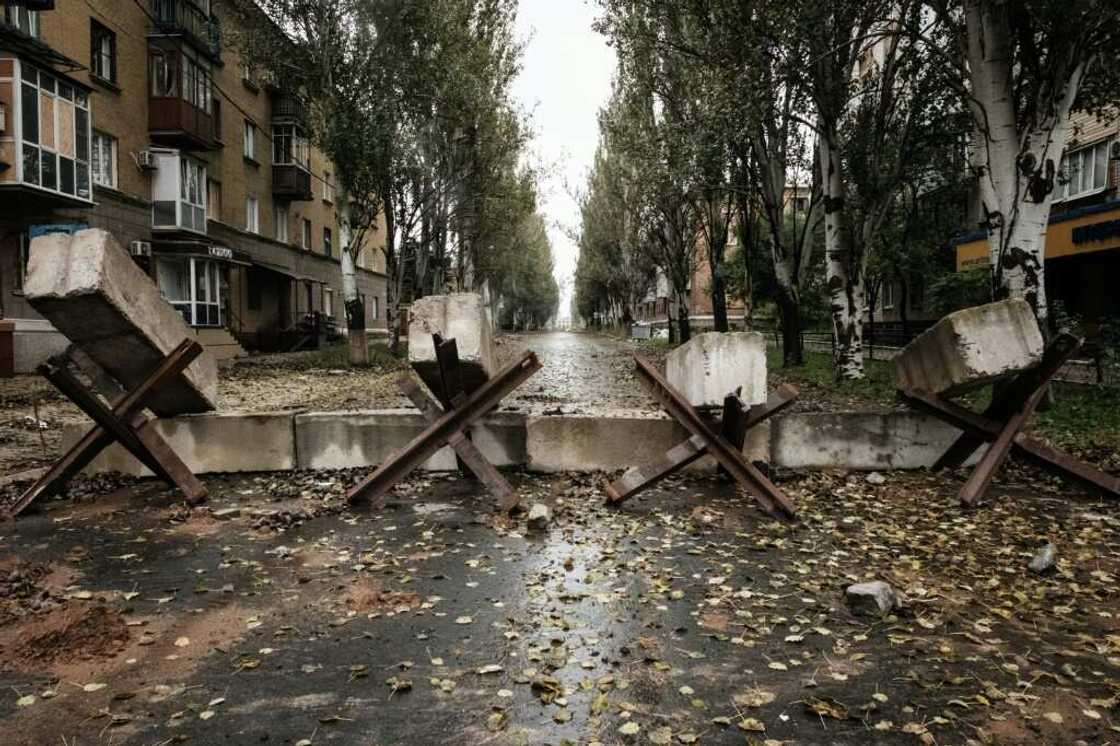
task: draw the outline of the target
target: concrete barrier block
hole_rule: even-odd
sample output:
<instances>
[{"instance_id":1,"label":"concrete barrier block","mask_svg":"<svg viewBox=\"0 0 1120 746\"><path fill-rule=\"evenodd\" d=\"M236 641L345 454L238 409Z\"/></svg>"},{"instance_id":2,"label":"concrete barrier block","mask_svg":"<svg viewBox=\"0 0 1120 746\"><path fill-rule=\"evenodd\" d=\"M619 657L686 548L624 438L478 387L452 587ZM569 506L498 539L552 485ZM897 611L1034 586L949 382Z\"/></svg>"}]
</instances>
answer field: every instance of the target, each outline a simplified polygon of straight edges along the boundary
<instances>
[{"instance_id":1,"label":"concrete barrier block","mask_svg":"<svg viewBox=\"0 0 1120 746\"><path fill-rule=\"evenodd\" d=\"M1036 320L1028 303L1020 298L965 309L950 314L915 339L895 357L896 384L901 389L921 390L947 396L954 396L1035 365L1040 361L1044 350L1044 342Z\"/></svg>"},{"instance_id":2,"label":"concrete barrier block","mask_svg":"<svg viewBox=\"0 0 1120 746\"><path fill-rule=\"evenodd\" d=\"M930 468L960 434L959 430L935 418L917 412L896 412L880 413L842 412L838 413L812 413L783 415L772 419L771 455L775 465L789 468L875 470ZM969 463L974 463L985 448L981 448Z\"/></svg>"},{"instance_id":3,"label":"concrete barrier block","mask_svg":"<svg viewBox=\"0 0 1120 746\"><path fill-rule=\"evenodd\" d=\"M299 414L295 417L296 447L299 469L325 469L376 466L423 431L428 424L418 411L413 409L394 409L351 412L332 412ZM491 413L478 425L471 428L472 439L481 452L495 466L521 465L526 462L525 417L522 413ZM436 471L449 471L457 468L454 452L446 446L425 462L421 469Z\"/></svg>"},{"instance_id":4,"label":"concrete barrier block","mask_svg":"<svg viewBox=\"0 0 1120 746\"><path fill-rule=\"evenodd\" d=\"M296 467L295 437L292 411L256 414L234 413L188 415L158 420L157 429L188 467L197 474L291 470ZM151 476L150 471L117 443L102 452L86 469L90 473L114 471L137 476ZM64 446L69 449L86 431L88 427L68 426L64 433Z\"/></svg>"},{"instance_id":5,"label":"concrete barrier block","mask_svg":"<svg viewBox=\"0 0 1120 746\"><path fill-rule=\"evenodd\" d=\"M753 332L728 333L708 332L696 336L670 353L666 361L666 377L669 383L687 397L694 406L721 406L727 394L741 387L741 399L748 405L764 403L767 397L766 382L766 344L763 335Z\"/></svg>"},{"instance_id":6,"label":"concrete barrier block","mask_svg":"<svg viewBox=\"0 0 1120 746\"><path fill-rule=\"evenodd\" d=\"M59 331L128 389L140 384L168 354L192 334L179 313L163 299L157 287L106 230L88 229L72 234L53 234L37 237L32 242L24 292L31 305ZM218 402L216 361L205 352L180 375L154 392L147 402L151 410L162 416L212 411Z\"/></svg>"},{"instance_id":7,"label":"concrete barrier block","mask_svg":"<svg viewBox=\"0 0 1120 746\"><path fill-rule=\"evenodd\" d=\"M688 432L669 417L619 413L599 415L529 416L526 427L528 457L527 468L533 472L594 471L613 471L641 465L657 459L669 449L689 437ZM767 461L769 457L769 422L750 430L743 450L750 461ZM710 471L715 469L715 460L706 456L688 467L693 470Z\"/></svg>"},{"instance_id":8,"label":"concrete barrier block","mask_svg":"<svg viewBox=\"0 0 1120 746\"><path fill-rule=\"evenodd\" d=\"M414 302L410 308L409 339L409 361L427 386L434 391L439 391L439 373L432 336L437 333L446 339L455 338L459 358L463 385L468 393L479 387L496 371L496 360L489 314L481 295L473 293L426 296Z\"/></svg>"}]
</instances>

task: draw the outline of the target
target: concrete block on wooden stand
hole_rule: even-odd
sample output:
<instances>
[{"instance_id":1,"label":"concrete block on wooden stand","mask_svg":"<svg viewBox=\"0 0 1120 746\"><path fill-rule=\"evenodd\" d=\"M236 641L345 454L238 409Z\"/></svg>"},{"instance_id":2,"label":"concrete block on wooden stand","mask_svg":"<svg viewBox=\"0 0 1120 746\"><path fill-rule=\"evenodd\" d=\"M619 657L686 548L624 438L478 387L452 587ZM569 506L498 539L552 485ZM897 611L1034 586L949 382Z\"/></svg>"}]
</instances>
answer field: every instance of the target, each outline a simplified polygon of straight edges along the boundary
<instances>
[{"instance_id":1,"label":"concrete block on wooden stand","mask_svg":"<svg viewBox=\"0 0 1120 746\"><path fill-rule=\"evenodd\" d=\"M685 396L693 406L721 407L727 394L741 387L741 399L748 406L765 402L767 398L766 382L767 370L765 338L760 333L749 332L721 333L707 332L696 336L670 353L666 362L666 377L668 382Z\"/></svg>"},{"instance_id":2,"label":"concrete block on wooden stand","mask_svg":"<svg viewBox=\"0 0 1120 746\"><path fill-rule=\"evenodd\" d=\"M1044 341L1030 305L1022 299L1013 299L966 309L949 314L928 330L914 339L895 359L896 383L899 389L924 391L945 396L954 396L1039 364L1044 350Z\"/></svg>"},{"instance_id":3,"label":"concrete block on wooden stand","mask_svg":"<svg viewBox=\"0 0 1120 746\"><path fill-rule=\"evenodd\" d=\"M497 369L492 330L488 311L481 295L473 293L426 296L414 302L409 310L411 318L408 331L409 349L409 361L427 386L434 392L440 391L438 366L432 336L437 333L445 339L455 339L460 365L463 387L469 393L486 381Z\"/></svg>"},{"instance_id":4,"label":"concrete block on wooden stand","mask_svg":"<svg viewBox=\"0 0 1120 746\"><path fill-rule=\"evenodd\" d=\"M35 238L31 244L29 264L24 290L27 300L50 323L127 389L137 386L185 339L194 335L179 314L161 295L157 287L107 231L90 228L73 234L51 234ZM217 408L217 364L209 354L203 353L180 375L152 393L147 403L160 416L205 412Z\"/></svg>"}]
</instances>

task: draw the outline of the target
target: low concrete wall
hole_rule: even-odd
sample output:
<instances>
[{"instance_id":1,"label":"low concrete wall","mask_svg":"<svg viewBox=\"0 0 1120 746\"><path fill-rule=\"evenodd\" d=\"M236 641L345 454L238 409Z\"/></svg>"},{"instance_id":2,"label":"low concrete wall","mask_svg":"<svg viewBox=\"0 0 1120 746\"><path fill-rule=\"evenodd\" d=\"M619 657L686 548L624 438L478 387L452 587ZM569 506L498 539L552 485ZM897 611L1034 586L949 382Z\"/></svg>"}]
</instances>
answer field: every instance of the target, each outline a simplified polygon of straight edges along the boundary
<instances>
[{"instance_id":1,"label":"low concrete wall","mask_svg":"<svg viewBox=\"0 0 1120 746\"><path fill-rule=\"evenodd\" d=\"M293 411L258 414L231 413L190 415L160 420L157 426L159 431L188 467L197 473L283 471L297 468ZM117 443L99 455L87 468L87 472L117 471L125 474L149 476L151 472ZM63 441L67 448L78 440L88 428L72 427L65 429Z\"/></svg>"},{"instance_id":2,"label":"low concrete wall","mask_svg":"<svg viewBox=\"0 0 1120 746\"><path fill-rule=\"evenodd\" d=\"M527 423L528 457L527 467L530 471L545 472L576 471L612 471L649 462L688 437L687 431L665 415L654 416L637 414L609 413L602 415L531 416ZM766 461L769 457L769 426L765 423L750 432L743 449L750 459ZM713 459L706 457L692 464L691 469L711 470L716 467Z\"/></svg>"},{"instance_id":3,"label":"low concrete wall","mask_svg":"<svg viewBox=\"0 0 1120 746\"><path fill-rule=\"evenodd\" d=\"M425 421L416 409L347 412L191 415L161 421L158 428L189 466L198 473L346 468L376 465L424 430ZM619 412L590 415L531 416L520 413L499 412L488 415L480 426L472 428L472 438L484 455L497 466L523 466L535 472L584 471L615 471L650 461L688 437L686 431L666 416L647 413ZM860 470L928 468L959 434L955 429L927 416L911 412L875 413L850 412L782 415L752 430L743 450L751 461L770 461L778 466L803 469L827 468ZM148 473L131 455L116 445L95 460L88 471L118 471L136 475ZM455 469L454 453L445 446L424 464L423 469L441 471ZM690 467L697 470L714 470L714 460L707 456ZM85 430L72 426L63 441L71 445Z\"/></svg>"},{"instance_id":4,"label":"low concrete wall","mask_svg":"<svg viewBox=\"0 0 1120 746\"><path fill-rule=\"evenodd\" d=\"M832 468L862 470L915 469L930 467L961 432L935 418L916 412L865 413L858 412L792 414L774 418L771 446L775 464L789 468Z\"/></svg>"},{"instance_id":5,"label":"low concrete wall","mask_svg":"<svg viewBox=\"0 0 1120 746\"><path fill-rule=\"evenodd\" d=\"M296 451L299 468L312 469L347 468L380 464L389 454L405 445L424 430L426 422L419 412L413 408L356 412L307 413L295 415ZM485 418L480 426L472 428L472 439L482 453L496 466L522 465L527 462L525 415L514 413L493 413ZM452 470L456 468L454 452L445 446L421 467L430 470Z\"/></svg>"}]
</instances>

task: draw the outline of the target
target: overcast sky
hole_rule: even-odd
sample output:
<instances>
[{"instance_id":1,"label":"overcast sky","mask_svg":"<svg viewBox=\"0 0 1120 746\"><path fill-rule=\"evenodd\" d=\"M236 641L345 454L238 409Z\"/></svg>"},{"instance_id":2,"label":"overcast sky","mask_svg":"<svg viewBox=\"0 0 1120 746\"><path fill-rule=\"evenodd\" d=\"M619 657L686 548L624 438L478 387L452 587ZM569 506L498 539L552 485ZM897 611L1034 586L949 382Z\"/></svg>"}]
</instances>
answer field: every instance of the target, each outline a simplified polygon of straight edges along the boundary
<instances>
[{"instance_id":1,"label":"overcast sky","mask_svg":"<svg viewBox=\"0 0 1120 746\"><path fill-rule=\"evenodd\" d=\"M563 228L578 229L579 213L571 193L582 188L593 160L598 138L597 111L608 100L615 63L614 53L590 26L599 12L594 0L520 0L518 27L522 40L527 42L521 74L514 86L514 95L532 116L535 135L532 149L538 161L548 169L548 176L542 184L541 208L549 225L549 232L556 258L556 276L562 287L560 314L563 318L569 314L572 278L578 254L577 248Z\"/></svg>"}]
</instances>

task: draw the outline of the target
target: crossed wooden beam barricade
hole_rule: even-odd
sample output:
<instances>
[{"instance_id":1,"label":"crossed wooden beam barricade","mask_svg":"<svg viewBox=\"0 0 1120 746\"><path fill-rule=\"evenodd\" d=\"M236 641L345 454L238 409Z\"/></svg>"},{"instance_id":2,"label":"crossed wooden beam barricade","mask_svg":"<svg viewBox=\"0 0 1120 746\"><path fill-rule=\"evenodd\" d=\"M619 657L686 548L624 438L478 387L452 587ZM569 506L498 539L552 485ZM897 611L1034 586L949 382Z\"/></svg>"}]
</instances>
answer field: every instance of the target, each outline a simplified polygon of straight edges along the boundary
<instances>
[{"instance_id":1,"label":"crossed wooden beam barricade","mask_svg":"<svg viewBox=\"0 0 1120 746\"><path fill-rule=\"evenodd\" d=\"M964 431L934 465L934 469L955 468L965 464L978 448L987 443L991 444L974 468L959 494L962 504L973 506L985 496L996 473L1012 450L1045 469L1064 475L1113 497L1120 497L1120 478L1108 474L1061 450L1049 446L1022 432L1044 396L1053 377L1081 346L1081 340L1072 334L1060 333L1047 347L1039 364L1016 375L1005 386L998 388L989 406L981 414L938 395L915 389L900 389L899 396L909 405L936 417Z\"/></svg>"},{"instance_id":2,"label":"crossed wooden beam barricade","mask_svg":"<svg viewBox=\"0 0 1120 746\"><path fill-rule=\"evenodd\" d=\"M162 386L180 374L204 350L196 340L184 341L158 364L147 378L130 391L112 396L107 392L120 387L76 348L72 347L38 367L37 371L95 422L95 426L35 482L8 511L7 518L14 518L38 499L58 492L103 450L114 442L118 442L158 477L180 489L190 504L198 504L207 497L207 490L156 430L156 419L148 417L143 411L149 398ZM93 379L94 385L83 384L80 375Z\"/></svg>"},{"instance_id":3,"label":"crossed wooden beam barricade","mask_svg":"<svg viewBox=\"0 0 1120 746\"><path fill-rule=\"evenodd\" d=\"M447 444L455 451L460 470L472 474L483 483L497 500L501 511L509 512L519 504L519 496L494 466L487 460L470 439L468 428L499 404L502 400L543 367L533 351L526 352L468 395L463 391L457 347L454 339L443 340L439 335L433 335L439 372L438 403L416 383L407 377L398 380L397 385L421 412L429 425L410 442L390 455L375 471L352 488L346 496L351 504L374 503L379 505L384 495L412 471Z\"/></svg>"},{"instance_id":4,"label":"crossed wooden beam barricade","mask_svg":"<svg viewBox=\"0 0 1120 746\"><path fill-rule=\"evenodd\" d=\"M707 454L712 455L723 471L744 488L767 513L790 520L796 517L796 510L791 500L757 468L744 457L742 450L748 431L792 404L798 393L794 387L784 384L778 387L766 403L746 408L736 391L727 395L724 401L721 425L718 433L685 397L665 380L653 365L635 354L636 370L662 408L690 433L691 437L671 449L658 459L643 466L631 468L621 478L607 486L608 504L618 504Z\"/></svg>"}]
</instances>

